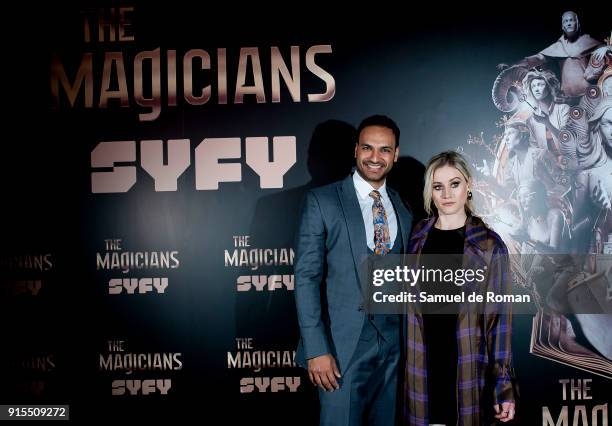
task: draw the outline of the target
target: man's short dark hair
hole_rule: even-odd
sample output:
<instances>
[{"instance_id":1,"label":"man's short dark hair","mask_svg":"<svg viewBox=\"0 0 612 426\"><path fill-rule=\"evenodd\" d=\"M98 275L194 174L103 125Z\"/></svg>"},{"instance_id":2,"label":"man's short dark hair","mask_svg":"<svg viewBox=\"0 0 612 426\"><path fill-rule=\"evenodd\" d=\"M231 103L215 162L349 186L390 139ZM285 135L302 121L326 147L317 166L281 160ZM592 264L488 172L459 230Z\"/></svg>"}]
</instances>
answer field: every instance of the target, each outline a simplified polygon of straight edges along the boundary
<instances>
[{"instance_id":1,"label":"man's short dark hair","mask_svg":"<svg viewBox=\"0 0 612 426\"><path fill-rule=\"evenodd\" d=\"M357 131L358 137L363 129L370 126L378 126L385 127L391 129L394 134L396 143L396 148L399 146L400 134L399 128L395 122L390 118L384 115L373 115L364 119L360 124Z\"/></svg>"}]
</instances>

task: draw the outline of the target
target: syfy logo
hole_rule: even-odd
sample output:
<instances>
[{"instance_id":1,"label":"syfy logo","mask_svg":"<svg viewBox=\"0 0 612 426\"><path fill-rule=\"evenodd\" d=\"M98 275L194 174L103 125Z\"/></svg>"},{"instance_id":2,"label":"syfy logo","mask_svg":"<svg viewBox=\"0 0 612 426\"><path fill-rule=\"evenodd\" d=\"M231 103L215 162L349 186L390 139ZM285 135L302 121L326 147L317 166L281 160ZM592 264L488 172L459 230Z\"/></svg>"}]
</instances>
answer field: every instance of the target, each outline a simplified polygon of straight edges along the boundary
<instances>
[{"instance_id":1,"label":"syfy logo","mask_svg":"<svg viewBox=\"0 0 612 426\"><path fill-rule=\"evenodd\" d=\"M240 393L252 393L256 391L260 393L286 391L293 392L297 392L301 381L300 377L245 377L240 380Z\"/></svg>"},{"instance_id":2,"label":"syfy logo","mask_svg":"<svg viewBox=\"0 0 612 426\"><path fill-rule=\"evenodd\" d=\"M47 383L43 380L30 380L26 381L18 382L15 387L18 393L36 396L41 396L45 389Z\"/></svg>"},{"instance_id":3,"label":"syfy logo","mask_svg":"<svg viewBox=\"0 0 612 426\"><path fill-rule=\"evenodd\" d=\"M13 282L1 283L7 285L6 289L8 290L7 293L17 295L28 294L26 295L38 296L42 285L42 280L19 280Z\"/></svg>"},{"instance_id":4,"label":"syfy logo","mask_svg":"<svg viewBox=\"0 0 612 426\"><path fill-rule=\"evenodd\" d=\"M242 182L242 164L238 162L220 162L218 160L239 159L243 157L241 139L237 136L228 138L205 138L195 149L194 158L196 190L218 190L220 182ZM137 167L129 165L117 165L117 163L136 163L136 141L116 141L114 142L100 142L91 153L91 169L113 169L109 171L95 171L91 173L91 193L123 193L129 191L137 181ZM156 191L177 191L177 180L191 164L190 139L172 139L167 141L167 161L164 161L164 145L162 140L140 140L140 167L153 177ZM296 163L296 138L292 136L274 136L273 141L273 161L269 161L268 137L247 137L245 141L245 160L247 165L260 176L260 188L283 188L283 175Z\"/></svg>"},{"instance_id":5,"label":"syfy logo","mask_svg":"<svg viewBox=\"0 0 612 426\"><path fill-rule=\"evenodd\" d=\"M110 294L120 294L124 292L128 294L144 294L155 291L159 294L163 294L168 286L168 278L116 278L111 280L110 278L108 292Z\"/></svg>"},{"instance_id":6,"label":"syfy logo","mask_svg":"<svg viewBox=\"0 0 612 426\"><path fill-rule=\"evenodd\" d=\"M171 379L150 379L142 380L136 379L134 380L113 380L112 385L112 395L116 396L125 395L149 395L158 393L162 395L167 395L169 390L171 387Z\"/></svg>"},{"instance_id":7,"label":"syfy logo","mask_svg":"<svg viewBox=\"0 0 612 426\"><path fill-rule=\"evenodd\" d=\"M266 290L271 291L285 287L289 290L294 290L294 274L289 275L272 275L268 276L264 275L240 276L237 279L237 291L241 292L250 291L253 287L258 291Z\"/></svg>"}]
</instances>

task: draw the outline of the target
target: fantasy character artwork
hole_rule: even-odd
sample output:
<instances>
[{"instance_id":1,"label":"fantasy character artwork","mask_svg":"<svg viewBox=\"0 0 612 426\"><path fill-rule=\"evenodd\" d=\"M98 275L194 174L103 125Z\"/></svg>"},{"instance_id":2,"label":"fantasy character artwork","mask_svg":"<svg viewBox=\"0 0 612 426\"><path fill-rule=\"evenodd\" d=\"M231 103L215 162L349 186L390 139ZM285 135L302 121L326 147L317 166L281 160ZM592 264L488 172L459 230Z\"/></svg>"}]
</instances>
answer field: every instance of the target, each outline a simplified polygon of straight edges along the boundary
<instances>
[{"instance_id":1,"label":"fantasy character artwork","mask_svg":"<svg viewBox=\"0 0 612 426\"><path fill-rule=\"evenodd\" d=\"M578 15L567 11L562 17L563 36L553 45L511 66L500 64L501 71L493 83L492 102L504 114L497 125L501 132L489 143L482 137L471 137L458 150L463 151L476 169L474 199L478 214L505 240L511 254L512 275L515 288L529 292L536 304L531 337L531 353L545 358L612 379L612 313L612 41L600 42L581 32Z\"/></svg>"}]
</instances>

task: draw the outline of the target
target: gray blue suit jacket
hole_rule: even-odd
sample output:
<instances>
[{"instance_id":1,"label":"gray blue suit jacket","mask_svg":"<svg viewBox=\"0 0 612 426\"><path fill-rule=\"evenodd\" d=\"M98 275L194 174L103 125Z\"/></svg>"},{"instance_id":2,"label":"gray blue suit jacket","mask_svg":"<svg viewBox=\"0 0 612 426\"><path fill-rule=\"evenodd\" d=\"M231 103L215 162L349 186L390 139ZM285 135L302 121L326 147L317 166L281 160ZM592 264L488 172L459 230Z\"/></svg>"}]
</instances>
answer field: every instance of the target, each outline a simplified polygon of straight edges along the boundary
<instances>
[{"instance_id":1,"label":"gray blue suit jacket","mask_svg":"<svg viewBox=\"0 0 612 426\"><path fill-rule=\"evenodd\" d=\"M364 323L365 313L362 307L364 302L359 277L359 269L367 253L367 243L363 220L352 176L348 176L344 180L311 190L306 194L296 239L295 282L295 294L298 319L301 335L296 355L296 363L306 368L308 359L329 353L335 357L340 371L347 366L354 352ZM394 206L402 238L406 247L410 236L412 215L401 200L397 192L387 186L387 192Z\"/></svg>"}]
</instances>

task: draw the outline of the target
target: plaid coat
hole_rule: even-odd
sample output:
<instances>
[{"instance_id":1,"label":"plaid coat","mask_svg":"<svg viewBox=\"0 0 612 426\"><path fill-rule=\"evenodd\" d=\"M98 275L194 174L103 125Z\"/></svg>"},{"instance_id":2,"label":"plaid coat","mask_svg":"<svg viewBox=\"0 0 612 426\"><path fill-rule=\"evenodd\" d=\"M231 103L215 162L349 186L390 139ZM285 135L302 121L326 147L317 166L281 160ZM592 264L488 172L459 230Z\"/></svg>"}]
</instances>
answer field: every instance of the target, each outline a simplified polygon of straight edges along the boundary
<instances>
[{"instance_id":1,"label":"plaid coat","mask_svg":"<svg viewBox=\"0 0 612 426\"><path fill-rule=\"evenodd\" d=\"M511 312L507 304L501 313L489 314L478 314L468 307L462 308L458 316L456 336L458 353L457 378L457 413L458 425L477 426L485 424L487 415L493 411L493 404L514 400L511 378L513 374L511 363ZM428 425L428 409L426 351L422 316L408 306L405 324L405 335L406 364L404 372L404 425ZM508 291L509 277L506 246L498 235L487 227L479 217L469 216L466 222L464 250L464 267L481 267L488 263L495 266L488 267L487 286L497 292ZM433 217L422 221L415 227L409 243L408 253L419 254L423 248L429 231L433 226L437 218ZM491 259L503 259L492 263Z\"/></svg>"}]
</instances>

